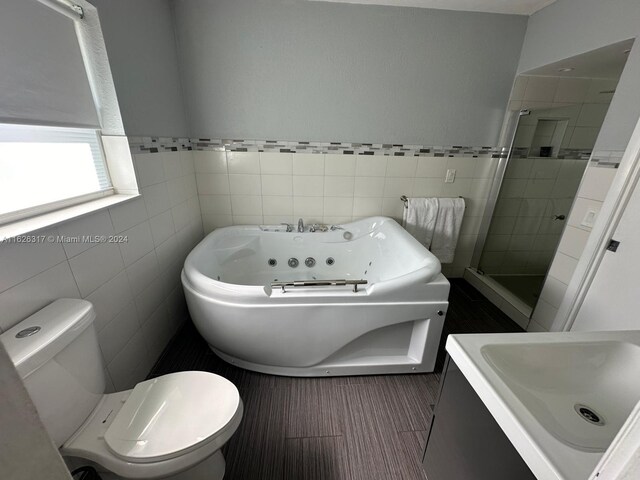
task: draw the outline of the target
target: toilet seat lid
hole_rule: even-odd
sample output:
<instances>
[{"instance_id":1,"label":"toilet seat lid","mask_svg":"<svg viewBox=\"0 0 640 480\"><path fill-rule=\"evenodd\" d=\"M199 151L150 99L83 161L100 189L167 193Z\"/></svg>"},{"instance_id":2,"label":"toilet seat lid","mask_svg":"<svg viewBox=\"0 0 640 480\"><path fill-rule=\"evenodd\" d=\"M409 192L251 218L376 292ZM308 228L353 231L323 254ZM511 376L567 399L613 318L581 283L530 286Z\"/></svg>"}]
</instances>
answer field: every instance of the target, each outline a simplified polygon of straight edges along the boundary
<instances>
[{"instance_id":1,"label":"toilet seat lid","mask_svg":"<svg viewBox=\"0 0 640 480\"><path fill-rule=\"evenodd\" d=\"M162 460L174 457L209 441L224 430L237 413L241 402L237 388L229 381L222 377L208 372L191 371L166 375L137 384L105 433L104 439L108 447L115 455L132 462L145 462Z\"/></svg>"}]
</instances>

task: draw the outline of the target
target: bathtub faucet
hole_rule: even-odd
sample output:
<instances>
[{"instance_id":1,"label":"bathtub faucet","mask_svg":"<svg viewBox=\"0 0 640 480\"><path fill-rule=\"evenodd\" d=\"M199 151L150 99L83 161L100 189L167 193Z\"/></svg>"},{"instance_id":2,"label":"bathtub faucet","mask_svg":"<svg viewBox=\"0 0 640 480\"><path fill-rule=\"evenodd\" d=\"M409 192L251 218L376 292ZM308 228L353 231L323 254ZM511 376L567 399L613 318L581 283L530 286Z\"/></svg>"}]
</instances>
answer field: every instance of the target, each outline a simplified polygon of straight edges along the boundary
<instances>
[{"instance_id":1,"label":"bathtub faucet","mask_svg":"<svg viewBox=\"0 0 640 480\"><path fill-rule=\"evenodd\" d=\"M302 218L299 218L298 222L298 226L297 229L299 233L303 233L304 231L304 223Z\"/></svg>"}]
</instances>

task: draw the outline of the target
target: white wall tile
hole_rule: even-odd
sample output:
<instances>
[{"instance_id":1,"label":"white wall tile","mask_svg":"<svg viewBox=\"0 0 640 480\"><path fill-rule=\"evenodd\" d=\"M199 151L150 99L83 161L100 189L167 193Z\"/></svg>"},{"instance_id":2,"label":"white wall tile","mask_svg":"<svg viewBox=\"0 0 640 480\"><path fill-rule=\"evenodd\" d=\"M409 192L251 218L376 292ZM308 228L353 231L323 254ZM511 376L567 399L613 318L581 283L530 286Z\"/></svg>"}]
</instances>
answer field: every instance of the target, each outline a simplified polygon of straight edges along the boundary
<instances>
[{"instance_id":1,"label":"white wall tile","mask_svg":"<svg viewBox=\"0 0 640 480\"><path fill-rule=\"evenodd\" d=\"M260 167L262 175L291 175L293 170L293 154L288 153L260 152Z\"/></svg>"},{"instance_id":2,"label":"white wall tile","mask_svg":"<svg viewBox=\"0 0 640 480\"><path fill-rule=\"evenodd\" d=\"M264 220L263 221L263 216L259 215L239 215L233 214L233 225L251 225L262 224Z\"/></svg>"},{"instance_id":3,"label":"white wall tile","mask_svg":"<svg viewBox=\"0 0 640 480\"><path fill-rule=\"evenodd\" d=\"M383 199L380 197L375 198L359 197L355 197L353 205L353 218L361 218L373 216L378 216L382 214L382 204Z\"/></svg>"},{"instance_id":4,"label":"white wall tile","mask_svg":"<svg viewBox=\"0 0 640 480\"><path fill-rule=\"evenodd\" d=\"M126 268L126 274L129 281L130 290L133 295L137 295L143 291L159 274L159 268L155 250L153 250ZM124 295L123 289L128 288L125 280L118 275L97 290L90 297L103 290L106 285L114 284L97 295L103 297L106 295L110 300L114 300L118 297L127 298L132 294Z\"/></svg>"},{"instance_id":5,"label":"white wall tile","mask_svg":"<svg viewBox=\"0 0 640 480\"><path fill-rule=\"evenodd\" d=\"M107 367L115 388L119 391L130 389L138 382L145 377L152 365L148 355L148 351L144 339L144 334L140 329L129 341L125 347L121 350Z\"/></svg>"},{"instance_id":6,"label":"white wall tile","mask_svg":"<svg viewBox=\"0 0 640 480\"><path fill-rule=\"evenodd\" d=\"M137 315L136 307L133 301L123 308L121 312L117 315L98 332L98 339L104 358L107 363L111 362L116 355L121 351L140 328Z\"/></svg>"},{"instance_id":7,"label":"white wall tile","mask_svg":"<svg viewBox=\"0 0 640 480\"><path fill-rule=\"evenodd\" d=\"M231 214L202 214L203 228L205 235L211 232L217 228L227 227L233 225L233 218Z\"/></svg>"},{"instance_id":8,"label":"white wall tile","mask_svg":"<svg viewBox=\"0 0 640 480\"><path fill-rule=\"evenodd\" d=\"M156 248L156 255L160 271L162 272L169 268L176 258L178 250L177 240L175 234L168 239Z\"/></svg>"},{"instance_id":9,"label":"white wall tile","mask_svg":"<svg viewBox=\"0 0 640 480\"><path fill-rule=\"evenodd\" d=\"M540 294L540 298L555 308L559 308L566 292L567 285L561 282L553 276L547 276L544 286Z\"/></svg>"},{"instance_id":10,"label":"white wall tile","mask_svg":"<svg viewBox=\"0 0 640 480\"><path fill-rule=\"evenodd\" d=\"M577 264L577 260L560 252L557 252L549 270L549 275L568 285L570 281Z\"/></svg>"},{"instance_id":11,"label":"white wall tile","mask_svg":"<svg viewBox=\"0 0 640 480\"><path fill-rule=\"evenodd\" d=\"M589 236L589 232L569 225L565 229L557 250L576 259L579 259L583 252Z\"/></svg>"},{"instance_id":12,"label":"white wall tile","mask_svg":"<svg viewBox=\"0 0 640 480\"><path fill-rule=\"evenodd\" d=\"M169 197L166 185L166 183L159 184L143 188L142 192L148 216L152 217L169 209L170 207ZM114 220L114 228L116 224L112 214L112 220ZM116 231L118 231L117 226Z\"/></svg>"},{"instance_id":13,"label":"white wall tile","mask_svg":"<svg viewBox=\"0 0 640 480\"><path fill-rule=\"evenodd\" d=\"M532 320L535 322L548 332L559 309L540 299L536 305L536 307L533 313Z\"/></svg>"},{"instance_id":14,"label":"white wall tile","mask_svg":"<svg viewBox=\"0 0 640 480\"><path fill-rule=\"evenodd\" d=\"M182 177L182 172L181 157L178 152L167 152L160 154L162 157L165 175L166 179L169 180Z\"/></svg>"},{"instance_id":15,"label":"white wall tile","mask_svg":"<svg viewBox=\"0 0 640 480\"><path fill-rule=\"evenodd\" d=\"M581 224L589 211L594 211L597 217L602 207L602 202L597 200L592 200L579 197L576 199L568 219L568 224L575 227L589 231L592 229Z\"/></svg>"},{"instance_id":16,"label":"white wall tile","mask_svg":"<svg viewBox=\"0 0 640 480\"><path fill-rule=\"evenodd\" d=\"M324 191L325 176L309 175L295 175L292 177L293 189L293 196L322 196Z\"/></svg>"},{"instance_id":17,"label":"white wall tile","mask_svg":"<svg viewBox=\"0 0 640 480\"><path fill-rule=\"evenodd\" d=\"M262 195L261 179L260 175L237 174L229 175L230 191L231 195ZM198 191L201 195L204 192Z\"/></svg>"},{"instance_id":18,"label":"white wall tile","mask_svg":"<svg viewBox=\"0 0 640 480\"><path fill-rule=\"evenodd\" d=\"M456 179L463 178L473 178L475 171L477 163L477 158L459 157L449 157L447 163L447 169L452 169L456 171Z\"/></svg>"},{"instance_id":19,"label":"white wall tile","mask_svg":"<svg viewBox=\"0 0 640 480\"><path fill-rule=\"evenodd\" d=\"M203 215L229 215L232 213L231 208L231 201L229 195L200 195L199 198L201 211Z\"/></svg>"},{"instance_id":20,"label":"white wall tile","mask_svg":"<svg viewBox=\"0 0 640 480\"><path fill-rule=\"evenodd\" d=\"M193 176L195 172L194 157L194 151L181 151L177 152L180 158L181 167L183 176Z\"/></svg>"},{"instance_id":21,"label":"white wall tile","mask_svg":"<svg viewBox=\"0 0 640 480\"><path fill-rule=\"evenodd\" d=\"M154 248L154 244L149 222L146 221L128 230L124 231L121 235L127 239L119 244L120 249L125 266L129 266L141 258L148 253Z\"/></svg>"},{"instance_id":22,"label":"white wall tile","mask_svg":"<svg viewBox=\"0 0 640 480\"><path fill-rule=\"evenodd\" d=\"M140 223L148 218L148 214L146 206L146 199L145 191L150 193L151 201L155 200L154 196L159 190L166 196L166 186L162 185L149 187L143 190L143 197L138 197L134 199L117 205L113 207L109 208L109 212L115 233L119 233Z\"/></svg>"},{"instance_id":23,"label":"white wall tile","mask_svg":"<svg viewBox=\"0 0 640 480\"><path fill-rule=\"evenodd\" d=\"M384 197L399 197L403 195L410 195L410 193L413 189L413 178L406 177L402 178L395 178L387 177L385 181L384 194L383 192Z\"/></svg>"},{"instance_id":24,"label":"white wall tile","mask_svg":"<svg viewBox=\"0 0 640 480\"><path fill-rule=\"evenodd\" d=\"M264 216L286 215L291 216L293 215L293 197L289 196L264 196L262 202L262 212Z\"/></svg>"},{"instance_id":25,"label":"white wall tile","mask_svg":"<svg viewBox=\"0 0 640 480\"><path fill-rule=\"evenodd\" d=\"M262 197L254 195L231 195L232 212L234 216L240 215L243 216L262 216Z\"/></svg>"},{"instance_id":26,"label":"white wall tile","mask_svg":"<svg viewBox=\"0 0 640 480\"><path fill-rule=\"evenodd\" d=\"M262 195L293 195L293 184L291 175L262 175L261 179L262 185Z\"/></svg>"},{"instance_id":27,"label":"white wall tile","mask_svg":"<svg viewBox=\"0 0 640 480\"><path fill-rule=\"evenodd\" d=\"M189 217L188 205L187 202L184 202L172 208L171 212L176 232L178 233L190 224Z\"/></svg>"},{"instance_id":28,"label":"white wall tile","mask_svg":"<svg viewBox=\"0 0 640 480\"><path fill-rule=\"evenodd\" d=\"M328 197L324 196L324 217L347 217L351 218L353 210L353 197Z\"/></svg>"},{"instance_id":29,"label":"white wall tile","mask_svg":"<svg viewBox=\"0 0 640 480\"><path fill-rule=\"evenodd\" d=\"M325 177L324 190L324 195L328 197L352 197L354 194L355 177L351 176L330 176Z\"/></svg>"},{"instance_id":30,"label":"white wall tile","mask_svg":"<svg viewBox=\"0 0 640 480\"><path fill-rule=\"evenodd\" d=\"M198 173L220 173L224 174L228 173L227 164L226 152L222 151L193 151L193 159L195 167L195 171Z\"/></svg>"},{"instance_id":31,"label":"white wall tile","mask_svg":"<svg viewBox=\"0 0 640 480\"><path fill-rule=\"evenodd\" d=\"M58 298L79 298L80 294L67 262L63 262L16 285L0 294L0 331L7 330L53 301Z\"/></svg>"},{"instance_id":32,"label":"white wall tile","mask_svg":"<svg viewBox=\"0 0 640 480\"><path fill-rule=\"evenodd\" d=\"M417 166L415 176L419 177L444 178L446 173L448 158L444 157L417 157ZM390 163L395 160L391 158Z\"/></svg>"},{"instance_id":33,"label":"white wall tile","mask_svg":"<svg viewBox=\"0 0 640 480\"><path fill-rule=\"evenodd\" d=\"M356 165L356 155L342 154L341 155L335 154L325 154L325 176L351 176L355 175Z\"/></svg>"},{"instance_id":34,"label":"white wall tile","mask_svg":"<svg viewBox=\"0 0 640 480\"><path fill-rule=\"evenodd\" d=\"M43 232L36 232L26 237L35 238L44 236L44 241L39 243L8 243L0 245L0 291L3 291L67 259L62 244L56 241L57 230L48 230ZM47 237L53 236L53 242Z\"/></svg>"},{"instance_id":35,"label":"white wall tile","mask_svg":"<svg viewBox=\"0 0 640 480\"><path fill-rule=\"evenodd\" d=\"M296 196L293 200L294 209L293 210L293 214L294 218L298 218L302 217L308 221L318 222L322 220L324 209L324 197L320 196L314 197L300 197Z\"/></svg>"},{"instance_id":36,"label":"white wall tile","mask_svg":"<svg viewBox=\"0 0 640 480\"><path fill-rule=\"evenodd\" d=\"M166 183L170 206L173 207L187 200L188 196L185 190L185 184L182 178L176 178L167 181Z\"/></svg>"},{"instance_id":37,"label":"white wall tile","mask_svg":"<svg viewBox=\"0 0 640 480\"><path fill-rule=\"evenodd\" d=\"M323 176L325 167L324 164L325 163L323 154L293 154L293 175L310 175Z\"/></svg>"},{"instance_id":38,"label":"white wall tile","mask_svg":"<svg viewBox=\"0 0 640 480\"><path fill-rule=\"evenodd\" d=\"M224 173L198 173L196 179L198 195L229 194L230 188L229 184L230 182L230 176ZM235 175L231 175L231 177L235 177Z\"/></svg>"},{"instance_id":39,"label":"white wall tile","mask_svg":"<svg viewBox=\"0 0 640 480\"><path fill-rule=\"evenodd\" d=\"M583 178L578 195L580 197L603 202L606 196L618 170L610 168L606 168L588 167Z\"/></svg>"},{"instance_id":40,"label":"white wall tile","mask_svg":"<svg viewBox=\"0 0 640 480\"><path fill-rule=\"evenodd\" d=\"M161 303L167 293L165 287L162 276L156 276L135 298L135 303L140 325L144 324Z\"/></svg>"},{"instance_id":41,"label":"white wall tile","mask_svg":"<svg viewBox=\"0 0 640 480\"><path fill-rule=\"evenodd\" d=\"M79 289L82 296L85 297L123 270L124 270L124 265L118 244L112 243L103 243L95 246L76 256L69 260L70 266Z\"/></svg>"},{"instance_id":42,"label":"white wall tile","mask_svg":"<svg viewBox=\"0 0 640 480\"><path fill-rule=\"evenodd\" d=\"M417 157L401 156L393 157L388 160L387 165L386 177L408 177L412 178L416 176L417 166Z\"/></svg>"},{"instance_id":43,"label":"white wall tile","mask_svg":"<svg viewBox=\"0 0 640 480\"><path fill-rule=\"evenodd\" d=\"M227 160L228 170L230 174L260 174L260 160L258 152L227 152Z\"/></svg>"},{"instance_id":44,"label":"white wall tile","mask_svg":"<svg viewBox=\"0 0 640 480\"><path fill-rule=\"evenodd\" d=\"M149 222L153 239L154 246L158 246L165 241L172 235L175 233L175 229L172 217L171 211L166 211L150 219Z\"/></svg>"},{"instance_id":45,"label":"white wall tile","mask_svg":"<svg viewBox=\"0 0 640 480\"><path fill-rule=\"evenodd\" d=\"M358 177L383 177L386 175L387 167L387 157L380 155L359 155L356 160L356 168L355 175Z\"/></svg>"},{"instance_id":46,"label":"white wall tile","mask_svg":"<svg viewBox=\"0 0 640 480\"><path fill-rule=\"evenodd\" d=\"M114 231L110 215L108 210L103 210L90 215L84 216L72 221L64 223L58 226L57 230L59 235L66 238L68 237L69 241L63 241L63 246L68 259L88 249L95 245L92 241L86 240L82 240L82 237L89 237L106 235L107 236L112 235Z\"/></svg>"},{"instance_id":47,"label":"white wall tile","mask_svg":"<svg viewBox=\"0 0 640 480\"><path fill-rule=\"evenodd\" d=\"M164 170L164 153L157 153L155 154L142 154L134 155L134 161L140 188L160 183L165 182L166 178Z\"/></svg>"},{"instance_id":48,"label":"white wall tile","mask_svg":"<svg viewBox=\"0 0 640 480\"><path fill-rule=\"evenodd\" d=\"M593 127L600 129L605 119L609 106L608 104L592 104L584 103L582 107L576 123L576 127Z\"/></svg>"},{"instance_id":49,"label":"white wall tile","mask_svg":"<svg viewBox=\"0 0 640 480\"><path fill-rule=\"evenodd\" d=\"M359 197L381 197L384 190L385 178L383 177L356 176L354 184L354 196Z\"/></svg>"}]
</instances>

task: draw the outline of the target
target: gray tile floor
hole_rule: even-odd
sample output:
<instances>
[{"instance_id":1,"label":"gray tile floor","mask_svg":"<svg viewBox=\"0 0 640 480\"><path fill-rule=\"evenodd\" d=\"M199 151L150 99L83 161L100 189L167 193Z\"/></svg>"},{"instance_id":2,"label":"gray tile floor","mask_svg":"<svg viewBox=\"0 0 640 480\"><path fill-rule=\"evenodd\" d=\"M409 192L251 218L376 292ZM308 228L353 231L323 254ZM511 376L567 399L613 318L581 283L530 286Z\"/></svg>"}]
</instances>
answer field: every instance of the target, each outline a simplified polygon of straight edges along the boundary
<instances>
[{"instance_id":1,"label":"gray tile floor","mask_svg":"<svg viewBox=\"0 0 640 480\"><path fill-rule=\"evenodd\" d=\"M258 480L285 479L316 480L356 480L425 479L420 462L438 386L439 374L391 375L319 378L294 378L265 375L240 369L222 361L210 351L190 322L178 333L154 368L151 376L185 370L203 370L217 373L231 380L238 388L245 404L245 416L238 430L225 447L224 453L227 461L226 479ZM444 361L443 346L447 333L520 331L518 327L464 281L453 280L450 305L438 359L438 370Z\"/></svg>"}]
</instances>

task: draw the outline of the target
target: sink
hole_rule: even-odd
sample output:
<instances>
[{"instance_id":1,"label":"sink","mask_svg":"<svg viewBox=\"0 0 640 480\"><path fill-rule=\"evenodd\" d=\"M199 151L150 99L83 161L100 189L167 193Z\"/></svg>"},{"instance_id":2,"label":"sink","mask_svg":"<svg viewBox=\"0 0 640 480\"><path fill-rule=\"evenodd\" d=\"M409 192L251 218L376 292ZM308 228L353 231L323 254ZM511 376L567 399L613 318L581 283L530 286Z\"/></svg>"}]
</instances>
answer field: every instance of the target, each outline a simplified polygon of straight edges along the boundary
<instances>
[{"instance_id":1,"label":"sink","mask_svg":"<svg viewBox=\"0 0 640 480\"><path fill-rule=\"evenodd\" d=\"M605 452L640 398L640 346L626 342L604 341L600 342L579 342L544 344L490 344L481 348L482 355L508 387L548 432L561 441L577 449L594 452Z\"/></svg>"},{"instance_id":2,"label":"sink","mask_svg":"<svg viewBox=\"0 0 640 480\"><path fill-rule=\"evenodd\" d=\"M446 349L450 356L538 480L583 480L589 477L640 399L640 331L610 331L606 332L567 332L451 335L447 338Z\"/></svg>"}]
</instances>

